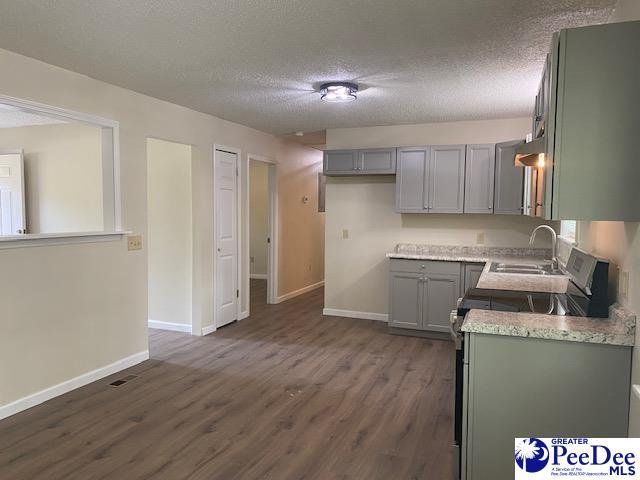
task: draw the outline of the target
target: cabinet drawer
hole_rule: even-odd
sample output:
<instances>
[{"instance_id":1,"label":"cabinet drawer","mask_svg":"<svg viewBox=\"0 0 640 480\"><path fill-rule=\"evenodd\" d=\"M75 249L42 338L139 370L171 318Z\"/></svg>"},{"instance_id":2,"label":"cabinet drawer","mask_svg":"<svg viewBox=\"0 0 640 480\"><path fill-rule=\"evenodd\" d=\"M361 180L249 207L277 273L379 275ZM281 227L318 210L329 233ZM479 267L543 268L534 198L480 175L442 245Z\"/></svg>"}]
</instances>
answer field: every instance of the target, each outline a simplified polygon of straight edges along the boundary
<instances>
[{"instance_id":1,"label":"cabinet drawer","mask_svg":"<svg viewBox=\"0 0 640 480\"><path fill-rule=\"evenodd\" d=\"M398 272L421 273L447 274L456 275L460 275L460 263L458 262L423 260L397 259L390 259L390 270Z\"/></svg>"}]
</instances>

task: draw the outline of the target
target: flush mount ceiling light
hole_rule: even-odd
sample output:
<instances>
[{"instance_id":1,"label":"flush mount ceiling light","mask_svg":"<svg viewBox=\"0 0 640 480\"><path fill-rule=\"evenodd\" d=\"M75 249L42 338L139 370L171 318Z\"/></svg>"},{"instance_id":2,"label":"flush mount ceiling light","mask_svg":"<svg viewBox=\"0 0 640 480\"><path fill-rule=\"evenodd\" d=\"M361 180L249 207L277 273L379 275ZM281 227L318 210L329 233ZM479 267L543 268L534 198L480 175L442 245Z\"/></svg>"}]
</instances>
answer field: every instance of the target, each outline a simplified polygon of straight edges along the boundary
<instances>
[{"instance_id":1,"label":"flush mount ceiling light","mask_svg":"<svg viewBox=\"0 0 640 480\"><path fill-rule=\"evenodd\" d=\"M321 100L323 101L332 103L349 102L353 101L357 99L356 93L358 92L358 87L356 84L344 82L331 82L323 84L320 88Z\"/></svg>"}]
</instances>

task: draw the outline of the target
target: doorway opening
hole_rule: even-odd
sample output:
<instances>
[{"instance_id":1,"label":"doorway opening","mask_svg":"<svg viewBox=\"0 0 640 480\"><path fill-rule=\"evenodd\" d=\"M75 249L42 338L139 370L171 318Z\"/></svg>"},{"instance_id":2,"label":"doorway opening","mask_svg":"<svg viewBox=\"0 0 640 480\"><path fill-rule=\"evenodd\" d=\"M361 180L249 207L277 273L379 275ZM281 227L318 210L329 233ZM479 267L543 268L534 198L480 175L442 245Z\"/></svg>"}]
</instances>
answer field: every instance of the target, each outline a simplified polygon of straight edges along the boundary
<instances>
[{"instance_id":1,"label":"doorway opening","mask_svg":"<svg viewBox=\"0 0 640 480\"><path fill-rule=\"evenodd\" d=\"M147 241L148 263L148 324L150 328L187 332L192 333L192 168L192 146L169 141L147 138L147 184L148 232Z\"/></svg>"},{"instance_id":2,"label":"doorway opening","mask_svg":"<svg viewBox=\"0 0 640 480\"><path fill-rule=\"evenodd\" d=\"M275 221L277 195L276 191L277 183L277 165L266 158L249 154L248 159L248 201L249 213L248 218L249 256L249 286L250 310L258 309L265 305L276 303L277 294L276 259L277 254Z\"/></svg>"}]
</instances>

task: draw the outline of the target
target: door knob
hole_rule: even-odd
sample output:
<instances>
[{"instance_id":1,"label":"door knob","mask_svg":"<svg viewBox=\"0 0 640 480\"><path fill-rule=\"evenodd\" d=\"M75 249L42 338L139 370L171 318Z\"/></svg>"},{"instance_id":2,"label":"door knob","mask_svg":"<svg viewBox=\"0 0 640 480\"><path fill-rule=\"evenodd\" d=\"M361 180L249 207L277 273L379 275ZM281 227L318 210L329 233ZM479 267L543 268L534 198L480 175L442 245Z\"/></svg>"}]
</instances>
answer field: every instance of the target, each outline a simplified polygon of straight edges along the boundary
<instances>
[{"instance_id":1,"label":"door knob","mask_svg":"<svg viewBox=\"0 0 640 480\"><path fill-rule=\"evenodd\" d=\"M220 252L221 250L221 248L217 248L217 251Z\"/></svg>"}]
</instances>

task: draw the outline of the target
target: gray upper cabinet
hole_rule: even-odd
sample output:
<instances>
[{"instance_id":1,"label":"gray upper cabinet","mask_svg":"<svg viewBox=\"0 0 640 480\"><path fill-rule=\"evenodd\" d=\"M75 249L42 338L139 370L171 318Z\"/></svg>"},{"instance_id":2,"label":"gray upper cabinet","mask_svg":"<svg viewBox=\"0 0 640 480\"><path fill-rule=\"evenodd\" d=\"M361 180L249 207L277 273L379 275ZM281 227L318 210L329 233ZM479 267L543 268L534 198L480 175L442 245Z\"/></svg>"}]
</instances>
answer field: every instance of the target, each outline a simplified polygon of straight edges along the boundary
<instances>
[{"instance_id":1,"label":"gray upper cabinet","mask_svg":"<svg viewBox=\"0 0 640 480\"><path fill-rule=\"evenodd\" d=\"M489 214L493 213L493 200L494 184L495 162L495 144L482 144L480 145L466 145L465 191L464 212L478 214Z\"/></svg>"},{"instance_id":2,"label":"gray upper cabinet","mask_svg":"<svg viewBox=\"0 0 640 480\"><path fill-rule=\"evenodd\" d=\"M454 145L452 146L436 146L430 147L429 177L427 181L428 207L430 213L464 213L464 182L465 160L465 145Z\"/></svg>"},{"instance_id":3,"label":"gray upper cabinet","mask_svg":"<svg viewBox=\"0 0 640 480\"><path fill-rule=\"evenodd\" d=\"M516 147L524 143L523 139L514 141L506 142L496 144L495 178L494 199L494 214L502 214L519 215L523 214L523 200L524 168L515 166L514 159Z\"/></svg>"},{"instance_id":4,"label":"gray upper cabinet","mask_svg":"<svg viewBox=\"0 0 640 480\"><path fill-rule=\"evenodd\" d=\"M323 169L325 175L350 175L357 174L357 151L349 150L343 150L337 151L324 151L324 160Z\"/></svg>"},{"instance_id":5,"label":"gray upper cabinet","mask_svg":"<svg viewBox=\"0 0 640 480\"><path fill-rule=\"evenodd\" d=\"M389 148L385 149L358 150L358 166L361 174L396 174L396 148Z\"/></svg>"},{"instance_id":6,"label":"gray upper cabinet","mask_svg":"<svg viewBox=\"0 0 640 480\"><path fill-rule=\"evenodd\" d=\"M429 164L429 158L430 152L429 147L418 147L414 148L403 148L398 150L398 160L396 178L396 211L402 213L424 213L428 212L428 208L427 199L425 195L425 186L428 182Z\"/></svg>"},{"instance_id":7,"label":"gray upper cabinet","mask_svg":"<svg viewBox=\"0 0 640 480\"><path fill-rule=\"evenodd\" d=\"M334 176L384 174L389 174L394 175L396 172L396 148L385 148L383 149L351 150L341 150L325 151L324 156L323 173L327 176Z\"/></svg>"}]
</instances>

